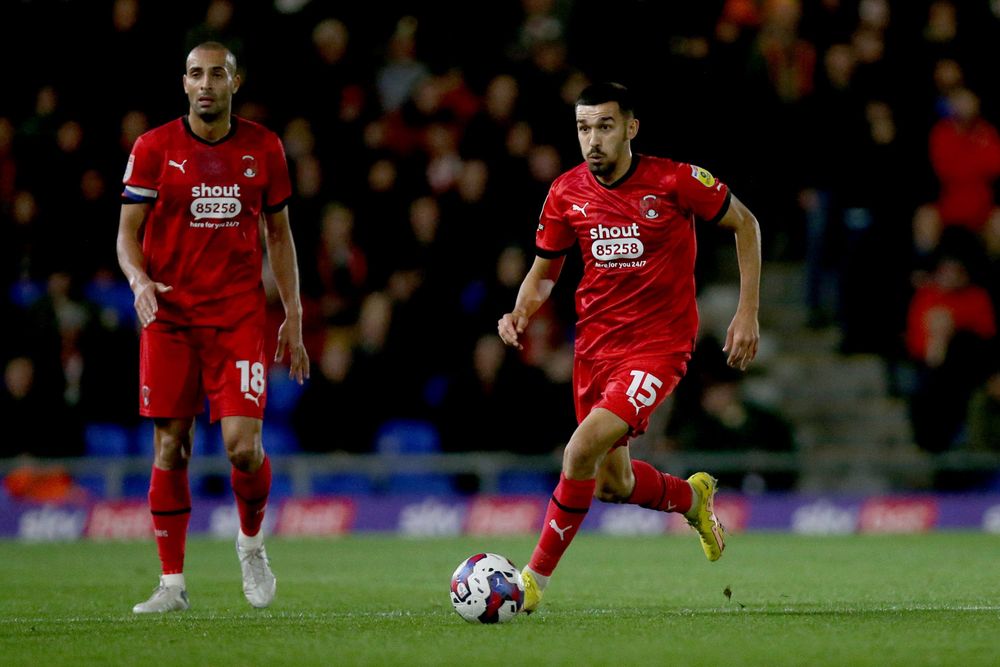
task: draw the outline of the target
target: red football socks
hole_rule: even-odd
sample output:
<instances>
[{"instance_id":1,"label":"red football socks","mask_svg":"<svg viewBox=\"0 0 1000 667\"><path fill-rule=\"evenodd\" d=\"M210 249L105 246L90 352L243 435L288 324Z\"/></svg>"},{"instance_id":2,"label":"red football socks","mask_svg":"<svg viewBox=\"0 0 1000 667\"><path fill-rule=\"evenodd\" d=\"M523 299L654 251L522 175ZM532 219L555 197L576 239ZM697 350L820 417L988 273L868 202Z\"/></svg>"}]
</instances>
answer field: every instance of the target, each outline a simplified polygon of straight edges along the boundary
<instances>
[{"instance_id":1,"label":"red football socks","mask_svg":"<svg viewBox=\"0 0 1000 667\"><path fill-rule=\"evenodd\" d=\"M186 538L191 509L191 499L186 468L173 470L161 469L153 465L148 498L157 546L163 574L179 574L183 572Z\"/></svg>"},{"instance_id":2,"label":"red football socks","mask_svg":"<svg viewBox=\"0 0 1000 667\"><path fill-rule=\"evenodd\" d=\"M632 460L631 464L635 480L635 485L632 493L627 502L658 511L685 513L690 509L692 501L692 492L690 486L686 480L664 473L660 472L644 461Z\"/></svg>"},{"instance_id":3,"label":"red football socks","mask_svg":"<svg viewBox=\"0 0 1000 667\"><path fill-rule=\"evenodd\" d=\"M259 469L252 473L245 473L233 467L231 475L231 482L238 510L242 532L247 536L255 536L259 532L263 519L272 480L270 460L265 456L263 463Z\"/></svg>"},{"instance_id":4,"label":"red football socks","mask_svg":"<svg viewBox=\"0 0 1000 667\"><path fill-rule=\"evenodd\" d=\"M528 566L535 572L544 576L550 576L584 520L592 502L596 479L573 480L561 475L560 480L549 502L540 538Z\"/></svg>"}]
</instances>

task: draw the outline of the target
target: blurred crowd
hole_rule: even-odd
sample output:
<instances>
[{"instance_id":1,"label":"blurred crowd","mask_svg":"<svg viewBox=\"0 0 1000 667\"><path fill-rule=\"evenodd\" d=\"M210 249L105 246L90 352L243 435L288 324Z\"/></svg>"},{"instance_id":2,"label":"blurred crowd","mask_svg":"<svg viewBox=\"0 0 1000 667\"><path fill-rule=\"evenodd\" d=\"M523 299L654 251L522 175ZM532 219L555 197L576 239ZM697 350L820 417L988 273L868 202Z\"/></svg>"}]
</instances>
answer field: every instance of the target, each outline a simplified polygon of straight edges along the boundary
<instances>
[{"instance_id":1,"label":"blurred crowd","mask_svg":"<svg viewBox=\"0 0 1000 667\"><path fill-rule=\"evenodd\" d=\"M1000 2L849 0L719 0L694 3L576 0L507 0L470 8L466 3L328 3L315 0L153 2L138 0L21 0L0 7L0 50L8 68L0 117L0 311L3 317L0 455L81 455L96 424L137 425L137 332L130 294L114 255L122 172L138 134L187 112L180 81L187 49L208 38L224 42L236 53L245 82L234 101L236 113L274 128L284 141L295 190L290 212L299 253L307 345L313 360L312 380L300 390L273 369L268 420L293 451L371 451L381 429L398 419L427 422L444 450L552 451L571 432L572 288L580 267L571 261L556 294L532 324L523 353L504 348L495 334L496 319L509 308L533 255L535 221L551 180L580 161L572 119L574 97L591 80L616 79L636 91L642 128L634 149L703 165L728 183L762 221L766 259L804 262L809 325L842 329L844 353L877 352L901 369L896 389L912 400L916 440L930 452L972 441L997 447L1000 374L995 344L1000 250L998 95L991 58L1000 37ZM794 449L791 430L777 415L741 400L739 382L718 363L718 345L706 339L661 441L669 446L704 449ZM699 281L713 281L716 249L732 254L731 238L700 228ZM277 329L280 311L272 281L265 275Z\"/></svg>"}]
</instances>

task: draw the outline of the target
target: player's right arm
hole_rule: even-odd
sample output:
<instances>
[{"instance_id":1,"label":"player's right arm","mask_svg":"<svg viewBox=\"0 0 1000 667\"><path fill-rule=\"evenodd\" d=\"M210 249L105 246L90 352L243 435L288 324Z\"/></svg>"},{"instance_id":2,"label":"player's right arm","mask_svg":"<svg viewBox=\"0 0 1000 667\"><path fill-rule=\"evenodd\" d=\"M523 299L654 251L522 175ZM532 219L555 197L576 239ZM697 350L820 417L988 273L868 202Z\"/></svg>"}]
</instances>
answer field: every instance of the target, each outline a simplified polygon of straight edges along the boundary
<instances>
[{"instance_id":1,"label":"player's right arm","mask_svg":"<svg viewBox=\"0 0 1000 667\"><path fill-rule=\"evenodd\" d=\"M520 336L525 330L532 316L549 297L559 277L565 260L564 255L552 259L536 256L534 263L520 286L515 305L512 311L503 315L498 322L498 333L505 344L521 349Z\"/></svg>"},{"instance_id":2,"label":"player's right arm","mask_svg":"<svg viewBox=\"0 0 1000 667\"><path fill-rule=\"evenodd\" d=\"M141 325L146 328L155 319L158 306L155 294L171 291L172 287L152 280L145 271L145 263L139 233L153 204L147 203L130 203L122 205L116 247L119 264L134 295L135 309Z\"/></svg>"}]
</instances>

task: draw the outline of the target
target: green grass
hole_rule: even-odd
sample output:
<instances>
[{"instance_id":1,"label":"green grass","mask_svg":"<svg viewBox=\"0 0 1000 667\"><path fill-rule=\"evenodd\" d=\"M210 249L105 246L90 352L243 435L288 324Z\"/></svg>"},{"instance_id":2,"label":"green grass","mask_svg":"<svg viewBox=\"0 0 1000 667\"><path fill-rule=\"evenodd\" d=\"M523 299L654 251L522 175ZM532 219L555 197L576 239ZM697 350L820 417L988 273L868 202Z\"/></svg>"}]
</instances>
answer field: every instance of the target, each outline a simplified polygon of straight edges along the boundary
<instances>
[{"instance_id":1,"label":"green grass","mask_svg":"<svg viewBox=\"0 0 1000 667\"><path fill-rule=\"evenodd\" d=\"M404 539L384 536L362 536L331 540L269 540L268 548L279 582L279 597L269 610L253 610L243 601L233 543L193 538L188 546L187 578L192 610L153 618L132 616L131 605L148 596L157 578L153 543L0 544L0 665L154 664L209 665L678 665L1000 665L1000 574L1000 536L943 532L925 536L806 537L771 534L735 535L722 561L708 564L692 537L622 538L582 535L565 558L538 613L498 626L468 625L452 611L447 594L448 577L461 559L479 550L496 550L522 565L535 540L527 538Z\"/></svg>"}]
</instances>

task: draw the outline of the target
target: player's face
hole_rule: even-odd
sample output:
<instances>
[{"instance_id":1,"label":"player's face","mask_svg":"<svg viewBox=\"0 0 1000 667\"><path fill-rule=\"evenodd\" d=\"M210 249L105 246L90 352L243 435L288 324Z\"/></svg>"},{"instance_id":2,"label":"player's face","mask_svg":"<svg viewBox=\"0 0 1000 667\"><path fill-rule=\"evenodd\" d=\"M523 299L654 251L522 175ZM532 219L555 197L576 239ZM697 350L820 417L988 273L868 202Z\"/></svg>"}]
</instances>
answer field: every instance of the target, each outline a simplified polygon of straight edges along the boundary
<instances>
[{"instance_id":1,"label":"player's face","mask_svg":"<svg viewBox=\"0 0 1000 667\"><path fill-rule=\"evenodd\" d=\"M240 79L227 65L227 51L212 49L196 49L188 55L183 83L192 110L203 119L210 122L223 115L228 115L231 109L232 95L238 90Z\"/></svg>"},{"instance_id":2,"label":"player's face","mask_svg":"<svg viewBox=\"0 0 1000 667\"><path fill-rule=\"evenodd\" d=\"M614 174L621 161L630 156L630 140L635 137L638 127L638 120L630 116L623 116L617 102L610 102L597 105L577 105L576 110L577 131L581 150L591 172L597 176L610 176Z\"/></svg>"}]
</instances>

